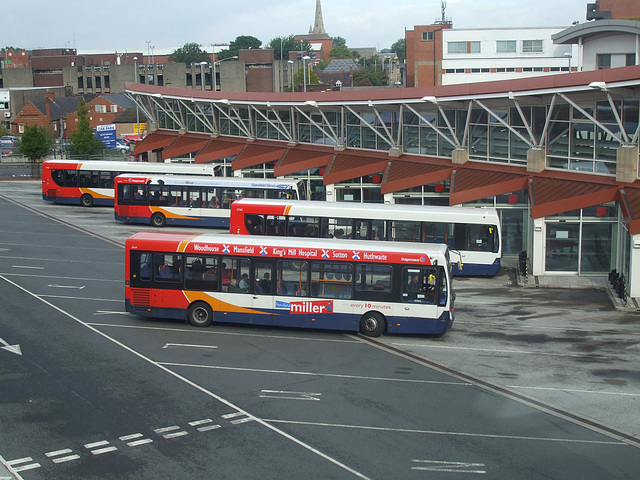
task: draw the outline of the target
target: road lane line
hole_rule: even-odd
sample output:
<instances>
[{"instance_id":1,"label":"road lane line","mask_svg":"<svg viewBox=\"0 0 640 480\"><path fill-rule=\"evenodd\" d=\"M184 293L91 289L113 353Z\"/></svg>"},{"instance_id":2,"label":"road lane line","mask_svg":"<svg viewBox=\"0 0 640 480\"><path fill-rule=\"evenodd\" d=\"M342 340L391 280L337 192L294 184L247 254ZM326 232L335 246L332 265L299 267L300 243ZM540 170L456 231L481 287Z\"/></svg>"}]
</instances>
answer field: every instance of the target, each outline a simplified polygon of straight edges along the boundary
<instances>
[{"instance_id":1,"label":"road lane line","mask_svg":"<svg viewBox=\"0 0 640 480\"><path fill-rule=\"evenodd\" d=\"M355 375L337 374L315 372L293 371L234 367L210 365L188 364L169 362L158 362L160 365L176 367L197 368L237 371L259 373L267 373L291 375L309 376L318 377L326 377L350 379L357 379L394 382L442 385L461 386L470 386L470 383L459 381L447 381L425 380L387 377L372 377Z\"/></svg>"}]
</instances>

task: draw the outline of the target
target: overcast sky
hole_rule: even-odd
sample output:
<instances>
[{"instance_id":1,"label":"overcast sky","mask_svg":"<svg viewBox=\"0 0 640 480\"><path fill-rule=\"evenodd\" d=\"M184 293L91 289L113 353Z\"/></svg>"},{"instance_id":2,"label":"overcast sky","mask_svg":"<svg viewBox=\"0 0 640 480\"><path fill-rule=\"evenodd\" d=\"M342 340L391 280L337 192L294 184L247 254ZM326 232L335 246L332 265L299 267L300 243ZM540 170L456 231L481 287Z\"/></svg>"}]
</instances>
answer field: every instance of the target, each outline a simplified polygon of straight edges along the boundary
<instances>
[{"instance_id":1,"label":"overcast sky","mask_svg":"<svg viewBox=\"0 0 640 480\"><path fill-rule=\"evenodd\" d=\"M204 0L162 0L140 1L109 0L105 1L69 0L58 2L47 0L22 0L8 3L2 10L2 25L0 29L0 45L27 48L76 48L81 54L96 51L138 51L146 54L148 40L156 55L194 41L210 51L212 43L227 43L241 35L252 35L266 44L275 37L307 33L314 20L316 0L242 0L238 1ZM387 48L397 40L404 37L405 28L411 30L416 25L429 25L441 17L441 2L433 0L422 1L406 0L321 0L325 29L330 36L343 36L350 48L367 47ZM573 21L586 22L587 0L447 0L446 17L453 21L454 28L526 27L570 26Z\"/></svg>"}]
</instances>

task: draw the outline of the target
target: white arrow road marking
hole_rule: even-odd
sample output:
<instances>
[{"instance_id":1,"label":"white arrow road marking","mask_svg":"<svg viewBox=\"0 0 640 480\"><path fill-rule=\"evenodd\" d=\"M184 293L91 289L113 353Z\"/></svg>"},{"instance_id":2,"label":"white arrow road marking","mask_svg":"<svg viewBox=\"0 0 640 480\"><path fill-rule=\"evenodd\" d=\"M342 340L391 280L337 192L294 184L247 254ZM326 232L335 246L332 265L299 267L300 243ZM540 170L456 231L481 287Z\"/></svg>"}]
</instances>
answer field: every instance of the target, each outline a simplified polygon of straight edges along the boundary
<instances>
[{"instance_id":1,"label":"white arrow road marking","mask_svg":"<svg viewBox=\"0 0 640 480\"><path fill-rule=\"evenodd\" d=\"M298 392L290 391L282 391L266 390L262 390L261 393L260 398L286 399L295 400L302 400L319 401L321 393Z\"/></svg>"},{"instance_id":2,"label":"white arrow road marking","mask_svg":"<svg viewBox=\"0 0 640 480\"><path fill-rule=\"evenodd\" d=\"M217 346L202 345L186 344L168 343L163 346L163 350L172 347L176 347L195 348L202 348L217 349Z\"/></svg>"},{"instance_id":3,"label":"white arrow road marking","mask_svg":"<svg viewBox=\"0 0 640 480\"><path fill-rule=\"evenodd\" d=\"M81 290L85 288L85 286L79 286L81 287L75 286L64 285L52 284L47 285L52 288L59 288L76 289Z\"/></svg>"},{"instance_id":4,"label":"white arrow road marking","mask_svg":"<svg viewBox=\"0 0 640 480\"><path fill-rule=\"evenodd\" d=\"M0 349L1 349L20 355L22 355L21 349L19 345L18 344L14 345L9 345L9 343L4 340L5 339L0 338L0 343L5 346L0 347Z\"/></svg>"}]
</instances>

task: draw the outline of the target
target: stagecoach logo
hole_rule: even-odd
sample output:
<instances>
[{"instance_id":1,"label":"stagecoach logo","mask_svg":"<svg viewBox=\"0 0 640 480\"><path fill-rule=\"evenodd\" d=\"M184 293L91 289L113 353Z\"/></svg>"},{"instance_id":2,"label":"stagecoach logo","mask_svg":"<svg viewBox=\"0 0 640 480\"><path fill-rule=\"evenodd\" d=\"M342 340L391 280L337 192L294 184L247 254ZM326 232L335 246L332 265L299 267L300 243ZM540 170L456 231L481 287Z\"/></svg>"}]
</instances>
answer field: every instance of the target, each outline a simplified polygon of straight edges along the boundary
<instances>
[{"instance_id":1,"label":"stagecoach logo","mask_svg":"<svg viewBox=\"0 0 640 480\"><path fill-rule=\"evenodd\" d=\"M320 314L333 313L333 300L302 301L296 302L287 302L276 300L276 309L289 309L289 314Z\"/></svg>"},{"instance_id":2,"label":"stagecoach logo","mask_svg":"<svg viewBox=\"0 0 640 480\"><path fill-rule=\"evenodd\" d=\"M353 260L358 260L360 259L359 254L359 252L353 251Z\"/></svg>"},{"instance_id":3,"label":"stagecoach logo","mask_svg":"<svg viewBox=\"0 0 640 480\"><path fill-rule=\"evenodd\" d=\"M224 254L228 254L230 252L229 250L229 246L223 244L223 252Z\"/></svg>"},{"instance_id":4,"label":"stagecoach logo","mask_svg":"<svg viewBox=\"0 0 640 480\"><path fill-rule=\"evenodd\" d=\"M267 255L267 248L263 246L260 246L260 255Z\"/></svg>"},{"instance_id":5,"label":"stagecoach logo","mask_svg":"<svg viewBox=\"0 0 640 480\"><path fill-rule=\"evenodd\" d=\"M323 248L322 253L323 251L322 256L322 258L325 259L329 258L328 250L324 250Z\"/></svg>"}]
</instances>

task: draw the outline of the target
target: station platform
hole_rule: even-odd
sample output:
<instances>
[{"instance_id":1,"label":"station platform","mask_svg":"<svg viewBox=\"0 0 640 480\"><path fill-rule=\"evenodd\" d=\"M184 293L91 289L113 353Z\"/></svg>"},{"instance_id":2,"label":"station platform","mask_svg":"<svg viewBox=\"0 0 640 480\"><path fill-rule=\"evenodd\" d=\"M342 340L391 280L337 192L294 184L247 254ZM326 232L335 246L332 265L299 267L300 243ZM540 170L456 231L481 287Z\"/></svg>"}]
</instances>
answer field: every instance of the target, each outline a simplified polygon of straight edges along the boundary
<instances>
[{"instance_id":1,"label":"station platform","mask_svg":"<svg viewBox=\"0 0 640 480\"><path fill-rule=\"evenodd\" d=\"M618 296L609 280L607 275L582 276L557 274L558 275L526 275L521 272L518 266L518 261L515 257L514 259L503 259L503 267L514 272L514 278L518 285L525 288L555 288L578 289L593 289L602 290L606 292L613 306L618 310L628 312L640 312L640 299L627 297L626 301Z\"/></svg>"}]
</instances>

